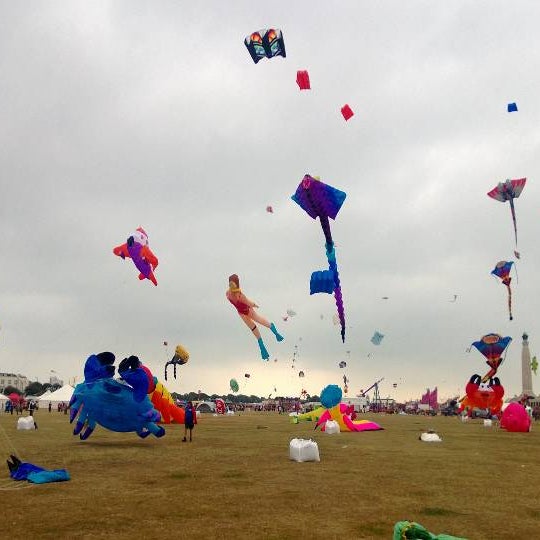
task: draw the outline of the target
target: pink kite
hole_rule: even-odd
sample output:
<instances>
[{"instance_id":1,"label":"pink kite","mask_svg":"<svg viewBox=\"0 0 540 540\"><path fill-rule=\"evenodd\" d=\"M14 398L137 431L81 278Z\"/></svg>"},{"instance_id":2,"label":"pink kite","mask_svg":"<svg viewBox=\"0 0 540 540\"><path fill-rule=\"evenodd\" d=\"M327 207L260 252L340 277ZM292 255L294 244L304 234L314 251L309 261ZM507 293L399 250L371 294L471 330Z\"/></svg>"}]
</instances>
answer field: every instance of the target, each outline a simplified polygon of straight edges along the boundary
<instances>
[{"instance_id":1,"label":"pink kite","mask_svg":"<svg viewBox=\"0 0 540 540\"><path fill-rule=\"evenodd\" d=\"M310 84L310 80L309 75L307 71L297 71L297 76L296 81L301 91L302 90L307 90L311 89Z\"/></svg>"},{"instance_id":2,"label":"pink kite","mask_svg":"<svg viewBox=\"0 0 540 540\"><path fill-rule=\"evenodd\" d=\"M348 121L354 114L354 113L348 104L346 104L341 108L341 112L345 120Z\"/></svg>"}]
</instances>

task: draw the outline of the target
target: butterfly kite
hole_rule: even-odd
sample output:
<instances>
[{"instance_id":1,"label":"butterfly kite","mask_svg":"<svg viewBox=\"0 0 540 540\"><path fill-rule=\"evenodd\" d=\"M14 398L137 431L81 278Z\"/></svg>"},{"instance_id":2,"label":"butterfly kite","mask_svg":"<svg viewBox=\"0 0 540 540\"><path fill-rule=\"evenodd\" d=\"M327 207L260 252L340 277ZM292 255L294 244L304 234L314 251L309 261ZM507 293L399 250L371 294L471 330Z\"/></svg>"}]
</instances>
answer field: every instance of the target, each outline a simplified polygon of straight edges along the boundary
<instances>
[{"instance_id":1,"label":"butterfly kite","mask_svg":"<svg viewBox=\"0 0 540 540\"><path fill-rule=\"evenodd\" d=\"M291 197L308 215L314 219L318 217L325 237L326 254L329 266L329 270L317 271L312 273L310 281L310 294L323 293L334 294L339 319L341 326L341 333L342 341L345 342L345 318L342 294L333 239L331 233L329 219L335 219L346 197L346 193L324 183L306 174L298 186L295 194Z\"/></svg>"},{"instance_id":2,"label":"butterfly kite","mask_svg":"<svg viewBox=\"0 0 540 540\"><path fill-rule=\"evenodd\" d=\"M514 199L520 196L526 182L526 178L512 180L508 179L503 183L500 183L487 194L490 197L501 202L509 201L514 227L516 246L517 248L517 227L514 203Z\"/></svg>"},{"instance_id":3,"label":"butterfly kite","mask_svg":"<svg viewBox=\"0 0 540 540\"><path fill-rule=\"evenodd\" d=\"M511 303L512 299L512 294L510 285L511 281L510 273L512 265L514 264L513 261L499 261L496 266L491 272L491 274L497 276L502 280L502 284L506 286L508 291L508 301L509 319L513 321L512 311L512 307Z\"/></svg>"},{"instance_id":4,"label":"butterfly kite","mask_svg":"<svg viewBox=\"0 0 540 540\"><path fill-rule=\"evenodd\" d=\"M502 355L512 340L511 336L503 337L498 334L492 333L483 336L480 340L472 343L470 347L474 346L487 360L486 362L491 369L482 379L483 383L494 377L503 361Z\"/></svg>"}]
</instances>

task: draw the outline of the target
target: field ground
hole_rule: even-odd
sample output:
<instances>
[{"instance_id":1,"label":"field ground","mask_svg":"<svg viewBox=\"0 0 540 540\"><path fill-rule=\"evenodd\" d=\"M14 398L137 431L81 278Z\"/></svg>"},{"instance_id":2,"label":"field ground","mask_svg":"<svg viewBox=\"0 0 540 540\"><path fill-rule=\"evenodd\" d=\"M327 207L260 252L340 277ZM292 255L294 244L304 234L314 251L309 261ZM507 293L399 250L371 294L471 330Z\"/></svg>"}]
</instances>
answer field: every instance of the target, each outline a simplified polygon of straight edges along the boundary
<instances>
[{"instance_id":1,"label":"field ground","mask_svg":"<svg viewBox=\"0 0 540 540\"><path fill-rule=\"evenodd\" d=\"M365 415L383 425L385 431L328 435L314 430L311 423L290 424L288 417L272 413L243 413L230 417L203 416L194 431L194 443L182 443L183 426L170 425L164 438L140 440L135 434L111 433L99 427L85 443L73 436L66 415L37 411L38 431L16 431L16 416L0 415L0 455L18 454L22 459L48 468L67 468L72 478L69 482L41 485L11 481L6 465L0 479L1 512L0 537L15 539L103 538L262 539L391 539L394 522L407 519L421 523L433 533L445 533L477 540L540 538L539 467L540 429L527 434L511 434L497 428L485 428L480 420L463 423L456 418L379 415ZM288 460L289 441L295 437L316 439L322 460L318 463L298 463ZM443 437L443 443L424 443L417 440L420 432L433 428Z\"/></svg>"}]
</instances>

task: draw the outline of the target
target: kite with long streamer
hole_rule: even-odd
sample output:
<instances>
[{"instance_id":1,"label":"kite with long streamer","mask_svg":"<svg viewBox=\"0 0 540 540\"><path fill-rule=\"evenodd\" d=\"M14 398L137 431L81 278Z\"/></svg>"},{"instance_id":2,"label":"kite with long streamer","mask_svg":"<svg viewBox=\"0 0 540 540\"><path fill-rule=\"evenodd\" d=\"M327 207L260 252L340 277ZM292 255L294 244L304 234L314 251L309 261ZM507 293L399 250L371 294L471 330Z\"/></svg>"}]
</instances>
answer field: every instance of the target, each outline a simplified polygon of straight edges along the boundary
<instances>
[{"instance_id":1,"label":"kite with long streamer","mask_svg":"<svg viewBox=\"0 0 540 540\"><path fill-rule=\"evenodd\" d=\"M510 285L511 281L510 273L512 265L514 264L513 261L499 261L491 272L491 274L496 276L501 279L503 285L507 286L508 296L508 301L509 319L513 321L512 310L512 294Z\"/></svg>"},{"instance_id":2,"label":"kite with long streamer","mask_svg":"<svg viewBox=\"0 0 540 540\"><path fill-rule=\"evenodd\" d=\"M497 186L487 193L488 196L501 202L509 201L513 221L515 236L516 248L517 246L517 225L514 204L514 199L519 197L526 183L526 178L512 180L508 179L503 183L501 181Z\"/></svg>"},{"instance_id":3,"label":"kite with long streamer","mask_svg":"<svg viewBox=\"0 0 540 540\"><path fill-rule=\"evenodd\" d=\"M318 271L312 272L310 283L310 294L314 294L324 292L329 294L334 293L341 329L342 342L345 342L345 318L343 302L334 244L331 233L329 219L335 219L346 197L346 193L324 183L306 174L298 186L295 194L291 197L308 215L314 219L318 217L326 240L325 247L329 270Z\"/></svg>"}]
</instances>

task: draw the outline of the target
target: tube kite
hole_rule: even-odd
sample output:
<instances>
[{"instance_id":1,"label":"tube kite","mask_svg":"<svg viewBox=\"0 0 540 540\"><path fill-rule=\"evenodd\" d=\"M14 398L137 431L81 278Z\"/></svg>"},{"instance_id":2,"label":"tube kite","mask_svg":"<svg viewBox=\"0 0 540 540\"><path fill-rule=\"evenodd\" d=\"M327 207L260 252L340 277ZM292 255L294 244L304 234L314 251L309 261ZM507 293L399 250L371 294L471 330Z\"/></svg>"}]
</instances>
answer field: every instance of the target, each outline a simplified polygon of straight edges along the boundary
<instances>
[{"instance_id":1,"label":"tube kite","mask_svg":"<svg viewBox=\"0 0 540 540\"><path fill-rule=\"evenodd\" d=\"M526 183L526 178L512 180L508 179L503 183L498 183L498 185L486 194L490 197L501 202L509 201L513 221L515 236L516 248L517 246L517 227L514 203L514 199L519 197Z\"/></svg>"},{"instance_id":2,"label":"tube kite","mask_svg":"<svg viewBox=\"0 0 540 540\"><path fill-rule=\"evenodd\" d=\"M334 244L331 233L329 219L335 219L346 197L346 193L324 183L306 174L298 186L295 194L291 197L308 215L314 219L318 217L325 237L326 254L329 266L328 270L312 272L310 283L310 294L314 294L324 292L329 294L334 293L341 329L342 342L345 342L345 318L343 302Z\"/></svg>"},{"instance_id":3,"label":"tube kite","mask_svg":"<svg viewBox=\"0 0 540 540\"><path fill-rule=\"evenodd\" d=\"M113 253L123 259L127 258L131 258L133 262L139 271L139 280L149 279L157 287L157 281L153 273L158 264L158 259L151 251L148 244L148 236L145 230L141 226L128 238L126 243L114 248Z\"/></svg>"},{"instance_id":4,"label":"tube kite","mask_svg":"<svg viewBox=\"0 0 540 540\"><path fill-rule=\"evenodd\" d=\"M513 261L500 261L491 272L491 274L496 276L501 279L503 285L507 286L508 296L508 302L509 320L513 320L512 311L512 294L510 285L511 281L510 273L512 265L514 264Z\"/></svg>"},{"instance_id":5,"label":"tube kite","mask_svg":"<svg viewBox=\"0 0 540 540\"><path fill-rule=\"evenodd\" d=\"M167 369L169 365L173 366L174 373L174 377L176 380L176 369L177 365L183 365L188 362L189 356L189 352L181 345L177 345L175 349L175 353L172 358L172 359L165 363L165 380L167 380Z\"/></svg>"}]
</instances>

